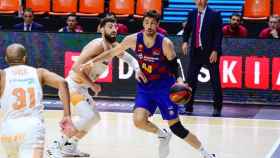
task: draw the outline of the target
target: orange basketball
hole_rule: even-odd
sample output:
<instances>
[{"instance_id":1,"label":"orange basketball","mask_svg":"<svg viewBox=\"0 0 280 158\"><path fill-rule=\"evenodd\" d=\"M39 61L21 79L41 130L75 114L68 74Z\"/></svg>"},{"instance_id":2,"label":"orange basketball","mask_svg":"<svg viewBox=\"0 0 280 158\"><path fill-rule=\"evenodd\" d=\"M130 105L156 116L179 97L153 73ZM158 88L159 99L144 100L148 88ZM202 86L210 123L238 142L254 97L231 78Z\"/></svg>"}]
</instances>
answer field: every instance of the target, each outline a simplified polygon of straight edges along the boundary
<instances>
[{"instance_id":1,"label":"orange basketball","mask_svg":"<svg viewBox=\"0 0 280 158\"><path fill-rule=\"evenodd\" d=\"M174 102L176 104L185 104L189 102L191 98L192 94L192 91L190 87L180 84L176 83L170 88L170 92L169 96L172 102Z\"/></svg>"}]
</instances>

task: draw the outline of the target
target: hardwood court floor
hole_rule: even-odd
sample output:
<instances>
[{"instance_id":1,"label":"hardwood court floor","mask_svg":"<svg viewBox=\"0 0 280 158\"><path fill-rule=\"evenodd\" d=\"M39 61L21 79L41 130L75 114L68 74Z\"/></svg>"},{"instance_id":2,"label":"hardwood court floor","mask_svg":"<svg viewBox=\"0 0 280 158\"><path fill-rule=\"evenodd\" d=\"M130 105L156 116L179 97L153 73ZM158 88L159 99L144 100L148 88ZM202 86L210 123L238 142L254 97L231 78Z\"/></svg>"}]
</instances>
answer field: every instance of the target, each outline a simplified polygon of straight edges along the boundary
<instances>
[{"instance_id":1,"label":"hardwood court floor","mask_svg":"<svg viewBox=\"0 0 280 158\"><path fill-rule=\"evenodd\" d=\"M242 119L232 118L219 118L190 116L181 116L182 123L200 138L207 149L217 154L218 158L269 158L274 151L280 141L280 122L271 120ZM137 129L133 126L131 113L101 112L102 120L97 126L93 128L90 132L80 143L80 149L91 154L93 158L158 158L157 151L158 142L155 136L144 132ZM186 144L181 140L174 136L173 136L170 144L171 148L171 152L168 158L201 158L197 151L193 150L190 146ZM47 144L59 135L58 123L61 117L62 111L52 110L47 110L45 113L45 119L47 131L46 140ZM161 119L160 115L155 115L151 120L163 128L167 127L165 122ZM0 158L5 158L2 149L0 149Z\"/></svg>"}]
</instances>

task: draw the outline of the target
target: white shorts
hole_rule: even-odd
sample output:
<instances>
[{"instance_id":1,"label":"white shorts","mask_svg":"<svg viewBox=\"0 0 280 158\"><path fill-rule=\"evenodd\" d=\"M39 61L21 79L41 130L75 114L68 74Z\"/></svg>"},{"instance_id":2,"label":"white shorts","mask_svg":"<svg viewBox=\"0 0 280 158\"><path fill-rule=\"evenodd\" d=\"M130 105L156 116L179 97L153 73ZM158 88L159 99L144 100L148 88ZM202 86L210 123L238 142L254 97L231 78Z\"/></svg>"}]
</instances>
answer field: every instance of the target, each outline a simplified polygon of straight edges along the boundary
<instances>
[{"instance_id":1,"label":"white shorts","mask_svg":"<svg viewBox=\"0 0 280 158\"><path fill-rule=\"evenodd\" d=\"M39 149L42 150L44 149L45 133L45 129L44 124L42 119L37 117L22 117L20 118L7 120L2 123L0 129L0 141L2 145L4 150L6 153L8 158L33 158L35 153L34 151Z\"/></svg>"},{"instance_id":2,"label":"white shorts","mask_svg":"<svg viewBox=\"0 0 280 158\"><path fill-rule=\"evenodd\" d=\"M89 131L91 127L94 123L100 119L100 116L97 110L96 111L96 106L95 102L92 98L88 91L88 87L84 85L79 84L72 80L71 77L67 77L66 80L67 81L70 93L71 106L71 110L73 118L73 122L75 126L78 130Z\"/></svg>"}]
</instances>

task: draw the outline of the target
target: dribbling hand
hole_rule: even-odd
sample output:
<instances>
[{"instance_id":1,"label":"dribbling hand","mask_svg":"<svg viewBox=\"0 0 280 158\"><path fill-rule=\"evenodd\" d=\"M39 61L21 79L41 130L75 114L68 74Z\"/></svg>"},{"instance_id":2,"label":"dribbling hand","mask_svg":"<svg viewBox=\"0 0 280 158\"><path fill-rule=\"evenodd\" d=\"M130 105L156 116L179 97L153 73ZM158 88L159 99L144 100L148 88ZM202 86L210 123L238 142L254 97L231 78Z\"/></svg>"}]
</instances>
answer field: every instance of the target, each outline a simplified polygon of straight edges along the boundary
<instances>
[{"instance_id":1,"label":"dribbling hand","mask_svg":"<svg viewBox=\"0 0 280 158\"><path fill-rule=\"evenodd\" d=\"M144 83L144 84L148 82L148 81L143 72L139 69L139 71L138 69L135 73L135 78L138 82L143 83Z\"/></svg>"}]
</instances>

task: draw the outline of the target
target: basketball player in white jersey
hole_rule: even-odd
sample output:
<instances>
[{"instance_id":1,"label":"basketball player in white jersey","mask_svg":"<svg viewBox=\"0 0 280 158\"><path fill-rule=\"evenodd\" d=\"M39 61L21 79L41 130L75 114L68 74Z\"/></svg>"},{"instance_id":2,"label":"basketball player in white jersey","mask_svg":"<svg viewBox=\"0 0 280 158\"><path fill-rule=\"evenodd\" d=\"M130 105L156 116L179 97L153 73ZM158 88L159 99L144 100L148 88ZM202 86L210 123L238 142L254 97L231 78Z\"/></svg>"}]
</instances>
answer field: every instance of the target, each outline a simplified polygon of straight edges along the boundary
<instances>
[{"instance_id":1,"label":"basketball player in white jersey","mask_svg":"<svg viewBox=\"0 0 280 158\"><path fill-rule=\"evenodd\" d=\"M42 114L44 107L42 103L43 95L42 88L43 84L59 89L59 96L64 106L64 116L61 123L63 127L74 129L71 121L70 112L70 100L68 87L66 81L61 77L54 73L42 68L37 69L30 66L25 65L26 57L26 50L22 44L12 44L7 47L5 59L10 66L0 72L0 87L1 109L3 113L3 116L0 129L0 140L6 153L8 158L43 158L43 153L45 137L45 131L44 122ZM62 155L58 156L55 158L62 158Z\"/></svg>"},{"instance_id":2,"label":"basketball player in white jersey","mask_svg":"<svg viewBox=\"0 0 280 158\"><path fill-rule=\"evenodd\" d=\"M108 66L108 61L103 62L101 63L89 64L88 61L107 50L111 49L113 45L117 45L116 38L117 34L116 27L116 19L113 17L106 17L102 19L100 24L101 28L102 37L93 40L86 45L83 49L78 59L74 64L71 71L66 79L69 85L71 102L73 113L73 123L78 131L72 138L68 138L62 135L58 140L53 142L53 145L49 146L48 153L52 153L53 146L58 146L54 144L60 144L62 147L62 153L64 157L89 157L90 155L86 153L81 152L77 149L77 145L80 139L84 137L88 133L92 126L96 125L100 120L100 116L95 107L95 103L92 98L88 93L88 88L92 89L97 95L101 89L99 85L95 83L98 77L103 74L106 70ZM118 57L126 61L129 65L133 67L135 71L140 70L137 61L129 53L125 52Z\"/></svg>"}]
</instances>

